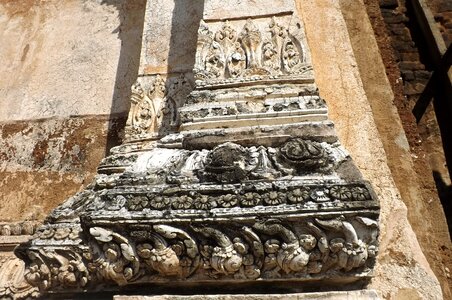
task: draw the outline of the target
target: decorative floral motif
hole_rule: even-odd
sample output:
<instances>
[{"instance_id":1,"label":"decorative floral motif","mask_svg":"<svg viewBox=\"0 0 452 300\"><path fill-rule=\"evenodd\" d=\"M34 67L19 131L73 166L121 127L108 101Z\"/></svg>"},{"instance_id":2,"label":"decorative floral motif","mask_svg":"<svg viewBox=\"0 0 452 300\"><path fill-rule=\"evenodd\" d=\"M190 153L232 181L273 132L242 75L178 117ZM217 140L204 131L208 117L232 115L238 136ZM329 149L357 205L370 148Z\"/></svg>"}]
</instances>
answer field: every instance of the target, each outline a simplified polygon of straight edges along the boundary
<instances>
[{"instance_id":1,"label":"decorative floral motif","mask_svg":"<svg viewBox=\"0 0 452 300\"><path fill-rule=\"evenodd\" d=\"M186 195L181 195L183 196L176 197L172 199L172 204L173 208L178 209L190 209L193 203L193 199L190 197Z\"/></svg>"},{"instance_id":2,"label":"decorative floral motif","mask_svg":"<svg viewBox=\"0 0 452 300\"><path fill-rule=\"evenodd\" d=\"M351 192L353 200L360 201L368 200L372 198L371 197L369 191L364 187L352 187L351 190Z\"/></svg>"},{"instance_id":3,"label":"decorative floral motif","mask_svg":"<svg viewBox=\"0 0 452 300\"><path fill-rule=\"evenodd\" d=\"M358 201L373 200L366 186L346 185L337 185L322 187L314 185L309 186L299 186L287 188L284 192L273 190L254 192L249 191L245 192L243 187L238 187L237 193L216 194L207 194L197 193L193 195L177 194L172 196L159 193L130 195L127 204L128 209L132 211L139 211L148 208L159 210L169 209L171 207L175 209L189 209L194 208L202 210L208 210L216 207L229 208L240 206L241 207L252 207L263 204L267 206L278 205L283 203L296 204L304 203L309 201L324 202L336 200L347 201ZM44 238L55 234L55 229L50 230L45 231L41 230L39 234ZM125 198L121 195L113 195L107 196L113 199L118 198ZM63 239L67 236L59 238Z\"/></svg>"},{"instance_id":4,"label":"decorative floral motif","mask_svg":"<svg viewBox=\"0 0 452 300\"><path fill-rule=\"evenodd\" d=\"M160 75L138 78L136 83L132 86L131 101L131 106L125 129L126 139L136 139L149 134L156 135L164 131L171 131L179 122L179 108L183 103L187 95L192 89L184 74L181 74L180 78L164 78Z\"/></svg>"},{"instance_id":5,"label":"decorative floral motif","mask_svg":"<svg viewBox=\"0 0 452 300\"><path fill-rule=\"evenodd\" d=\"M352 198L352 193L350 189L346 186L335 186L330 189L330 195L334 198L340 200L351 200Z\"/></svg>"},{"instance_id":6,"label":"decorative floral motif","mask_svg":"<svg viewBox=\"0 0 452 300\"><path fill-rule=\"evenodd\" d=\"M258 205L261 203L261 197L258 193L248 192L249 193L245 193L240 199L240 203L245 207L250 207Z\"/></svg>"},{"instance_id":7,"label":"decorative floral motif","mask_svg":"<svg viewBox=\"0 0 452 300\"><path fill-rule=\"evenodd\" d=\"M225 195L223 195L219 197L218 202L219 205L226 208L233 207L237 205L239 201L239 199L237 195L229 194Z\"/></svg>"},{"instance_id":8,"label":"decorative floral motif","mask_svg":"<svg viewBox=\"0 0 452 300\"><path fill-rule=\"evenodd\" d=\"M210 197L206 195L201 195L197 196L194 202L194 207L197 209L201 209L206 210L211 209L216 207L217 205L215 198L216 197Z\"/></svg>"},{"instance_id":9,"label":"decorative floral motif","mask_svg":"<svg viewBox=\"0 0 452 300\"><path fill-rule=\"evenodd\" d=\"M308 188L298 188L289 192L287 196L289 202L292 203L301 203L307 201L309 198L310 200L310 189Z\"/></svg>"},{"instance_id":10,"label":"decorative floral motif","mask_svg":"<svg viewBox=\"0 0 452 300\"><path fill-rule=\"evenodd\" d=\"M305 62L301 43L295 36L291 35L287 28L278 24L275 17L270 22L267 29L262 31L257 24L256 20L248 19L239 34L229 21L225 21L217 32L213 34L208 28L207 24L202 22L199 29L200 37L198 44L198 54L194 70L196 80L204 80L209 79L213 82L217 81L246 77L252 80L265 77L292 74L301 74L311 69Z\"/></svg>"},{"instance_id":11,"label":"decorative floral motif","mask_svg":"<svg viewBox=\"0 0 452 300\"><path fill-rule=\"evenodd\" d=\"M170 202L170 199L162 196L155 196L151 199L150 203L152 208L159 209L164 209L168 207Z\"/></svg>"},{"instance_id":12,"label":"decorative floral motif","mask_svg":"<svg viewBox=\"0 0 452 300\"><path fill-rule=\"evenodd\" d=\"M145 196L136 196L128 200L128 209L132 211L139 211L149 207L149 203L150 205L148 198Z\"/></svg>"},{"instance_id":13,"label":"decorative floral motif","mask_svg":"<svg viewBox=\"0 0 452 300\"><path fill-rule=\"evenodd\" d=\"M326 191L322 189L318 189L311 192L310 196L314 201L319 202L325 202L331 200L328 196Z\"/></svg>"},{"instance_id":14,"label":"decorative floral motif","mask_svg":"<svg viewBox=\"0 0 452 300\"><path fill-rule=\"evenodd\" d=\"M281 204L286 202L286 195L283 193L281 192L271 191L263 195L264 202L269 205L276 205Z\"/></svg>"}]
</instances>

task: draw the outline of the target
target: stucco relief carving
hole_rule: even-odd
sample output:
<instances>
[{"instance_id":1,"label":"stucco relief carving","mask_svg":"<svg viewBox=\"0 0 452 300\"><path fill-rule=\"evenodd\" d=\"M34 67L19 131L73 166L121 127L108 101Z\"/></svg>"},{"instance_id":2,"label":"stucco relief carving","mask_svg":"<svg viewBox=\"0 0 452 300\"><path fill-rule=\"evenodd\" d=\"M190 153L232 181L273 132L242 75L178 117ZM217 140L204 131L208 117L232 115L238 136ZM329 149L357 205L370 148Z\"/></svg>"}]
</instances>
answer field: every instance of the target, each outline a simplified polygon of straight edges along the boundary
<instances>
[{"instance_id":1,"label":"stucco relief carving","mask_svg":"<svg viewBox=\"0 0 452 300\"><path fill-rule=\"evenodd\" d=\"M287 278L307 279L313 276L342 276L342 274L367 271L378 250L376 242L378 232L376 221L371 218L362 216L338 216L333 218L303 218L294 223L284 222L274 219L240 222L227 229L215 225L199 224L189 226L160 224L156 225L147 225L133 222L129 225L122 224L121 234L111 228L95 226L87 228L90 237L87 250L81 255L70 249L57 247L52 251L28 251L27 253L32 262L26 270L25 277L28 282L42 290L71 288L81 289L103 282L116 284L120 286L162 278L183 278L187 280L219 280L231 278L238 280L247 280Z\"/></svg>"},{"instance_id":2,"label":"stucco relief carving","mask_svg":"<svg viewBox=\"0 0 452 300\"><path fill-rule=\"evenodd\" d=\"M270 21L248 19L241 28L231 24L231 21L225 21L216 32L211 31L208 24L203 22L200 27L199 33L197 61L194 72L196 80L222 79L248 77L257 79L273 75L294 74L301 74L311 69L305 62L302 43L290 32L288 28L278 23L277 17L273 17Z\"/></svg>"},{"instance_id":3,"label":"stucco relief carving","mask_svg":"<svg viewBox=\"0 0 452 300\"><path fill-rule=\"evenodd\" d=\"M184 73L177 77L165 79L160 75L152 76L149 78L139 78L136 83L132 86L131 99L131 106L125 130L127 139L131 139L149 136L159 136L175 131L180 124L179 109L184 103L186 97L192 89L191 85Z\"/></svg>"},{"instance_id":4,"label":"stucco relief carving","mask_svg":"<svg viewBox=\"0 0 452 300\"><path fill-rule=\"evenodd\" d=\"M199 26L193 88L190 74L181 74L167 78L160 75L139 77L132 88L131 107L126 127L127 143L114 149L101 163L93 183L53 211L28 245L23 245L16 251L27 263L24 279L42 293L67 291L78 292L96 289L99 285L114 290L121 286L165 281L220 284L224 281L235 281L252 285L257 280L275 284L285 281L328 282L332 278L346 282L357 281L371 276L378 248L378 201L370 185L364 181L347 153L340 144L331 123L327 118L327 108L314 83L310 57L301 24L294 12L269 17L202 22ZM202 124L194 129L182 127L189 122ZM238 123L230 129L228 121Z\"/></svg>"},{"instance_id":5,"label":"stucco relief carving","mask_svg":"<svg viewBox=\"0 0 452 300\"><path fill-rule=\"evenodd\" d=\"M32 262L26 270L24 276L27 282L33 286L38 287L41 292L49 289L54 289L61 290L67 288L82 288L87 284L89 277L89 272L80 254L70 249L51 249L42 251L28 250L27 253L28 257Z\"/></svg>"},{"instance_id":6,"label":"stucco relief carving","mask_svg":"<svg viewBox=\"0 0 452 300\"><path fill-rule=\"evenodd\" d=\"M0 299L31 299L36 298L39 294L39 288L30 284L25 280L24 275L24 262L12 254L9 253L4 256L0 256Z\"/></svg>"}]
</instances>

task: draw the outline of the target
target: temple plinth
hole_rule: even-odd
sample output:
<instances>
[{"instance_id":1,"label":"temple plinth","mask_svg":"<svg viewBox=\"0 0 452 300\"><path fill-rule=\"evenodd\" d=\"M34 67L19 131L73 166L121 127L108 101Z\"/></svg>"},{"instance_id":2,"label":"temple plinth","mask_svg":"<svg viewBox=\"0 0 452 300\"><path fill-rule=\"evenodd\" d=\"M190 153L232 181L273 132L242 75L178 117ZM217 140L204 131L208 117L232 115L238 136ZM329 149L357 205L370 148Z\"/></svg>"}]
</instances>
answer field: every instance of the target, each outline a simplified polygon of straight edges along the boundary
<instances>
[{"instance_id":1,"label":"temple plinth","mask_svg":"<svg viewBox=\"0 0 452 300\"><path fill-rule=\"evenodd\" d=\"M333 124L328 118L326 101L319 96L303 23L297 14L293 1L260 1L257 8L249 1L239 1L248 11L225 11L220 15L215 7L226 1L206 1L203 19L199 27L194 72L171 77L160 74L141 74L133 88L125 143L112 149L111 155L104 159L93 184L55 209L31 241L16 251L27 261L26 279L43 293L89 292L99 290L127 290L127 286L189 288L215 287L220 290L233 284L237 288L258 289L265 285L300 290L309 286L330 287L364 281L371 277L377 251L379 203L370 185L363 178L337 137ZM228 0L228 7L234 7L233 0Z\"/></svg>"}]
</instances>

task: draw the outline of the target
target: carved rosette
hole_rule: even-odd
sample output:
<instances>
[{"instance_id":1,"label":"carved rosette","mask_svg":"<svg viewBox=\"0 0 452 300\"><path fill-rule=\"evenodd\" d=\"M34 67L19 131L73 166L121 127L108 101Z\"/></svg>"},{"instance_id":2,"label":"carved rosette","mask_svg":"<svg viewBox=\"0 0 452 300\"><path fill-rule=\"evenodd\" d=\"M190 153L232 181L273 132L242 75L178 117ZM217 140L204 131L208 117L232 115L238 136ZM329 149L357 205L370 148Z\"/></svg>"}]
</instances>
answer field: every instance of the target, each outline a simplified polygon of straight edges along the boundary
<instances>
[{"instance_id":1,"label":"carved rosette","mask_svg":"<svg viewBox=\"0 0 452 300\"><path fill-rule=\"evenodd\" d=\"M305 185L301 184L288 186L274 186L270 183L262 184L257 192L253 185L239 184L231 185L229 190L224 190L222 185L212 185L208 190L200 191L198 186L189 186L185 189L171 188L154 192L144 192L139 189L130 189L126 192L118 191L106 194L96 201L104 201L108 204L106 209L110 211L116 211L124 208L131 211L155 210L159 211L172 210L206 210L236 208L249 209L259 206L271 207L284 205L284 207L302 210L316 208L343 208L348 206L373 205L373 197L367 186L361 183L341 185ZM98 207L95 201L89 210L97 211Z\"/></svg>"}]
</instances>

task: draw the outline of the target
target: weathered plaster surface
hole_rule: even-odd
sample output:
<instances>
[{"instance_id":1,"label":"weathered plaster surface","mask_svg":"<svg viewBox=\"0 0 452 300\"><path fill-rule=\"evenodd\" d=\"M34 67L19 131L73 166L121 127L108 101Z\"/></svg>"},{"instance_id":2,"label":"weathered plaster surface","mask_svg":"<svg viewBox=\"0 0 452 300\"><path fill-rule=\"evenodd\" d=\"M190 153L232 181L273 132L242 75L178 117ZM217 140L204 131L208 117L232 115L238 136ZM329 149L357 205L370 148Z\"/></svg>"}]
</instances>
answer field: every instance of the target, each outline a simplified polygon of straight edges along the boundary
<instances>
[{"instance_id":1,"label":"weathered plaster surface","mask_svg":"<svg viewBox=\"0 0 452 300\"><path fill-rule=\"evenodd\" d=\"M100 161L104 157L109 126L111 131L116 132L118 120L110 120L106 116L100 117L61 119L47 119L32 121L21 121L6 123L0 123L0 221L18 221L24 219L41 219L64 200L72 195L82 187L90 183Z\"/></svg>"},{"instance_id":2,"label":"weathered plaster surface","mask_svg":"<svg viewBox=\"0 0 452 300\"><path fill-rule=\"evenodd\" d=\"M204 12L203 19L207 20L211 20L245 18L251 16L250 12L255 16L263 16L291 12L293 5L293 0L275 0L271 6L262 5L259 1L253 0L236 0L227 2L219 0L206 0Z\"/></svg>"},{"instance_id":3,"label":"weathered plaster surface","mask_svg":"<svg viewBox=\"0 0 452 300\"><path fill-rule=\"evenodd\" d=\"M2 75L0 79L0 117L1 121L32 119L56 116L65 117L76 115L121 113L127 112L129 105L127 100L130 93L130 86L136 78L141 39L144 0L124 1L109 0L103 1L88 0L44 1L36 1L30 0L18 1L0 0L0 7L0 59L2 63Z\"/></svg>"},{"instance_id":4,"label":"weathered plaster surface","mask_svg":"<svg viewBox=\"0 0 452 300\"><path fill-rule=\"evenodd\" d=\"M143 46L139 74L174 73L178 73L191 72L195 61L194 55L196 48L197 36L197 32L202 15L204 4L202 0L187 1L181 0L168 1L166 0L148 0L147 7L149 12L146 16L146 26L143 30L143 35L146 39L146 47Z\"/></svg>"},{"instance_id":5,"label":"weathered plaster surface","mask_svg":"<svg viewBox=\"0 0 452 300\"><path fill-rule=\"evenodd\" d=\"M90 182L99 162L111 144L117 143L118 129L117 123L126 122L120 118L128 114L130 87L136 79L140 54L145 0L122 1L118 0L90 0L40 1L30 0L18 1L0 0L0 59L2 63L0 81L0 220L42 219L50 210Z\"/></svg>"},{"instance_id":6,"label":"weathered plaster surface","mask_svg":"<svg viewBox=\"0 0 452 300\"><path fill-rule=\"evenodd\" d=\"M371 106L376 125L380 135L394 181L408 210L408 219L416 235L421 247L435 274L440 280L445 298L452 297L445 267L451 264L450 257L447 261L447 255L438 255L438 249L451 249L451 245L446 220L441 202L428 187L429 175L421 178L412 174L416 174L415 157L412 153L394 102L394 95L380 55L376 55L378 48L372 27L369 21L363 1L349 0L341 0L340 4L349 32L351 42L365 92ZM361 47L364 43L368 47ZM418 218L421 214L425 218Z\"/></svg>"}]
</instances>

